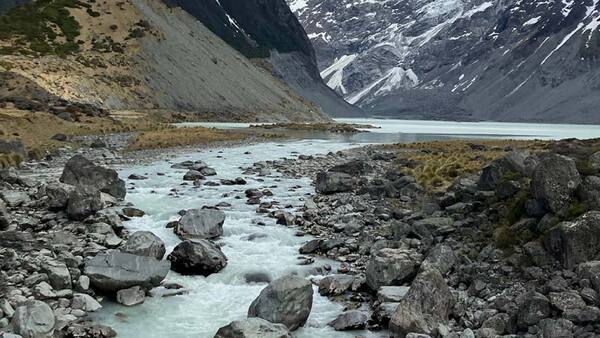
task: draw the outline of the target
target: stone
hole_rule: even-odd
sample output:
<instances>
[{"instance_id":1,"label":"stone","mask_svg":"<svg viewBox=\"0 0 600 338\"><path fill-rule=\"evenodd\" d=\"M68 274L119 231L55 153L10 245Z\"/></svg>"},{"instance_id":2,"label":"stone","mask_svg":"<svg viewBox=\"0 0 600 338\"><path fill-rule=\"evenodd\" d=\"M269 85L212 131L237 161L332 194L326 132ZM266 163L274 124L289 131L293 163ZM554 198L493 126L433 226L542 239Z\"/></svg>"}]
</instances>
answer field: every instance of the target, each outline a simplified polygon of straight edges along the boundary
<instances>
[{"instance_id":1,"label":"stone","mask_svg":"<svg viewBox=\"0 0 600 338\"><path fill-rule=\"evenodd\" d=\"M311 254L316 253L319 249L323 241L319 239L315 239L307 242L303 244L299 250L300 254Z\"/></svg>"},{"instance_id":2,"label":"stone","mask_svg":"<svg viewBox=\"0 0 600 338\"><path fill-rule=\"evenodd\" d=\"M550 302L545 296L537 292L529 292L522 295L518 301L517 320L517 326L522 329L525 329L530 326L538 324L539 321L550 316Z\"/></svg>"},{"instance_id":3,"label":"stone","mask_svg":"<svg viewBox=\"0 0 600 338\"><path fill-rule=\"evenodd\" d=\"M376 254L372 256L366 267L366 281L371 290L376 291L382 286L389 286L400 285L412 279L416 274L422 260L422 255L414 251L398 249L385 248L380 250Z\"/></svg>"},{"instance_id":4,"label":"stone","mask_svg":"<svg viewBox=\"0 0 600 338\"><path fill-rule=\"evenodd\" d=\"M214 338L293 338L284 324L275 324L260 318L248 318L242 320L234 321L218 330Z\"/></svg>"},{"instance_id":5,"label":"stone","mask_svg":"<svg viewBox=\"0 0 600 338\"><path fill-rule=\"evenodd\" d=\"M319 172L317 176L315 183L316 191L323 194L331 194L351 191L353 186L352 176L342 173Z\"/></svg>"},{"instance_id":6,"label":"stone","mask_svg":"<svg viewBox=\"0 0 600 338\"><path fill-rule=\"evenodd\" d=\"M53 311L46 303L35 300L30 300L17 308L11 322L15 333L20 335L24 338L49 338L53 337L56 321Z\"/></svg>"},{"instance_id":7,"label":"stone","mask_svg":"<svg viewBox=\"0 0 600 338\"><path fill-rule=\"evenodd\" d=\"M95 299L89 295L81 293L75 293L72 300L71 307L74 309L82 310L86 312L93 312L97 311L102 308L101 304Z\"/></svg>"},{"instance_id":8,"label":"stone","mask_svg":"<svg viewBox=\"0 0 600 338\"><path fill-rule=\"evenodd\" d=\"M0 154L13 154L18 155L21 161L24 161L28 159L28 154L27 150L25 146L21 140L15 140L17 139L10 140L0 139Z\"/></svg>"},{"instance_id":9,"label":"stone","mask_svg":"<svg viewBox=\"0 0 600 338\"><path fill-rule=\"evenodd\" d=\"M125 182L118 177L118 174L115 170L102 167L96 165L81 155L74 155L65 165L60 181L67 184L75 186L89 186L108 194L118 199L124 199L126 192Z\"/></svg>"},{"instance_id":10,"label":"stone","mask_svg":"<svg viewBox=\"0 0 600 338\"><path fill-rule=\"evenodd\" d=\"M356 159L342 164L333 167L329 170L330 172L343 173L350 175L355 177L363 175L371 171L372 167L365 161L360 159Z\"/></svg>"},{"instance_id":11,"label":"stone","mask_svg":"<svg viewBox=\"0 0 600 338\"><path fill-rule=\"evenodd\" d=\"M577 191L577 195L581 201L585 202L591 209L598 210L600 209L600 177L596 176L586 176L583 180Z\"/></svg>"},{"instance_id":12,"label":"stone","mask_svg":"<svg viewBox=\"0 0 600 338\"><path fill-rule=\"evenodd\" d=\"M105 253L101 253L85 263L84 274L88 276L92 285L96 288L105 291L114 292L135 286L140 286L147 288L158 286L168 273L170 269L170 262L166 261L158 261L152 257L148 257L138 256L113 250Z\"/></svg>"},{"instance_id":13,"label":"stone","mask_svg":"<svg viewBox=\"0 0 600 338\"><path fill-rule=\"evenodd\" d=\"M556 338L558 337L563 338L573 338L573 323L565 319L560 318L558 319L553 319L547 318L540 321L538 325L540 329L539 338Z\"/></svg>"},{"instance_id":14,"label":"stone","mask_svg":"<svg viewBox=\"0 0 600 338\"><path fill-rule=\"evenodd\" d=\"M122 209L123 214L127 217L131 218L136 217L143 217L145 214L146 213L142 210L135 208L130 207L126 207Z\"/></svg>"},{"instance_id":15,"label":"stone","mask_svg":"<svg viewBox=\"0 0 600 338\"><path fill-rule=\"evenodd\" d=\"M596 292L600 294L600 261L589 261L579 265L576 270L578 278L582 279L586 279L590 281L592 287Z\"/></svg>"},{"instance_id":16,"label":"stone","mask_svg":"<svg viewBox=\"0 0 600 338\"><path fill-rule=\"evenodd\" d=\"M135 286L130 288L119 290L116 295L117 302L123 305L128 306L133 306L138 305L143 303L145 299L145 290L138 286Z\"/></svg>"},{"instance_id":17,"label":"stone","mask_svg":"<svg viewBox=\"0 0 600 338\"><path fill-rule=\"evenodd\" d=\"M187 210L186 214L182 216L175 228L175 233L182 239L211 239L219 237L223 234L223 225L226 217L224 212L219 210L205 209L193 209Z\"/></svg>"},{"instance_id":18,"label":"stone","mask_svg":"<svg viewBox=\"0 0 600 338\"><path fill-rule=\"evenodd\" d=\"M70 193L67 208L67 213L70 218L74 220L83 220L88 217L93 215L98 211L104 208L104 203L102 199L100 191L92 187L86 186L78 186Z\"/></svg>"},{"instance_id":19,"label":"stone","mask_svg":"<svg viewBox=\"0 0 600 338\"><path fill-rule=\"evenodd\" d=\"M544 238L544 247L560 261L565 268L571 269L580 263L600 258L600 212L596 211L590 211L579 217L573 221L560 223L549 231Z\"/></svg>"},{"instance_id":20,"label":"stone","mask_svg":"<svg viewBox=\"0 0 600 338\"><path fill-rule=\"evenodd\" d=\"M55 290L68 289L72 289L71 276L69 270L65 264L55 260L48 260L42 266L42 271L46 273L49 279L49 283Z\"/></svg>"},{"instance_id":21,"label":"stone","mask_svg":"<svg viewBox=\"0 0 600 338\"><path fill-rule=\"evenodd\" d=\"M573 291L568 291L564 292L549 292L548 297L550 303L553 307L563 312L571 309L581 308L586 306L585 302L577 292Z\"/></svg>"},{"instance_id":22,"label":"stone","mask_svg":"<svg viewBox=\"0 0 600 338\"><path fill-rule=\"evenodd\" d=\"M420 269L423 271L432 268L436 269L444 275L448 273L453 267L456 263L458 259L452 248L446 245L440 244L433 248L422 263Z\"/></svg>"},{"instance_id":23,"label":"stone","mask_svg":"<svg viewBox=\"0 0 600 338\"><path fill-rule=\"evenodd\" d=\"M142 175L136 174L130 174L128 177L129 180L145 180L149 178L147 177Z\"/></svg>"},{"instance_id":24,"label":"stone","mask_svg":"<svg viewBox=\"0 0 600 338\"><path fill-rule=\"evenodd\" d=\"M30 196L25 192L14 190L2 190L0 193L0 197L6 204L8 207L15 208L27 203L30 202Z\"/></svg>"},{"instance_id":25,"label":"stone","mask_svg":"<svg viewBox=\"0 0 600 338\"><path fill-rule=\"evenodd\" d=\"M71 186L65 184L57 183L54 183L43 186L42 190L40 194L47 197L47 205L50 210L61 210L66 208L68 204L69 197L73 189Z\"/></svg>"},{"instance_id":26,"label":"stone","mask_svg":"<svg viewBox=\"0 0 600 338\"><path fill-rule=\"evenodd\" d=\"M580 324L597 323L600 319L600 309L596 307L592 306L586 306L579 308L570 308L563 312L562 317L576 324Z\"/></svg>"},{"instance_id":27,"label":"stone","mask_svg":"<svg viewBox=\"0 0 600 338\"><path fill-rule=\"evenodd\" d=\"M541 159L534 172L531 184L531 190L533 197L541 201L548 210L556 213L566 208L570 205L574 193L582 181L574 161L567 157L555 154L545 154Z\"/></svg>"},{"instance_id":28,"label":"stone","mask_svg":"<svg viewBox=\"0 0 600 338\"><path fill-rule=\"evenodd\" d=\"M161 260L166 252L165 244L160 238L151 232L147 231L137 231L129 236L128 240L125 243L120 249L121 251L135 255L141 256L152 257Z\"/></svg>"},{"instance_id":29,"label":"stone","mask_svg":"<svg viewBox=\"0 0 600 338\"><path fill-rule=\"evenodd\" d=\"M195 170L190 170L183 176L183 180L186 181L191 181L202 180L206 177L200 172Z\"/></svg>"},{"instance_id":30,"label":"stone","mask_svg":"<svg viewBox=\"0 0 600 338\"><path fill-rule=\"evenodd\" d=\"M174 271L184 275L200 275L207 276L220 271L227 265L227 259L220 249L208 240L196 239L198 240L187 240L180 243L174 248L172 253L168 255L167 259L171 262L171 269Z\"/></svg>"},{"instance_id":31,"label":"stone","mask_svg":"<svg viewBox=\"0 0 600 338\"><path fill-rule=\"evenodd\" d=\"M321 295L340 295L342 294L351 288L355 280L355 277L351 275L338 274L324 277L319 283L319 288L318 290Z\"/></svg>"},{"instance_id":32,"label":"stone","mask_svg":"<svg viewBox=\"0 0 600 338\"><path fill-rule=\"evenodd\" d=\"M348 311L341 314L335 319L327 325L333 327L336 331L359 330L363 329L366 327L368 319L367 315L360 311L355 310L351 311Z\"/></svg>"},{"instance_id":33,"label":"stone","mask_svg":"<svg viewBox=\"0 0 600 338\"><path fill-rule=\"evenodd\" d=\"M248 317L258 317L269 321L273 323L279 323L284 324L289 330L294 330L304 325L309 317L313 302L313 292L311 283L306 279L293 275L287 275L271 282L267 287L262 290L260 294L252 303L248 311Z\"/></svg>"},{"instance_id":34,"label":"stone","mask_svg":"<svg viewBox=\"0 0 600 338\"><path fill-rule=\"evenodd\" d=\"M377 292L377 298L381 303L390 302L395 302L397 303L404 299L410 288L405 286L381 286Z\"/></svg>"}]
</instances>

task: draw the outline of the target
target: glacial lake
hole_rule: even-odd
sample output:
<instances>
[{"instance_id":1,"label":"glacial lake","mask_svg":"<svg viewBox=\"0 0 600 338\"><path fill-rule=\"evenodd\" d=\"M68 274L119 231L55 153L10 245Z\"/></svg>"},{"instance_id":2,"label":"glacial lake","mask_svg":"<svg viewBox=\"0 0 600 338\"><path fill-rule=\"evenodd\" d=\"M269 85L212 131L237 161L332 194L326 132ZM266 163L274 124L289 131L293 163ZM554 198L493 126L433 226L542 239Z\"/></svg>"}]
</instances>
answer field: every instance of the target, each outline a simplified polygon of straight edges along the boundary
<instances>
[{"instance_id":1,"label":"glacial lake","mask_svg":"<svg viewBox=\"0 0 600 338\"><path fill-rule=\"evenodd\" d=\"M226 202L233 206L224 209L227 216L224 226L224 235L218 241L228 259L228 265L224 270L208 277L182 276L171 271L165 281L181 284L188 290L187 294L165 298L157 297L147 298L144 304L129 308L104 300L102 309L97 315L98 321L113 327L122 338L212 338L219 328L234 320L245 319L249 305L267 284L250 284L245 281L245 274L259 272L268 274L273 279L292 272L313 279L311 268L327 263L336 268L335 262L319 259L310 266L299 265L298 248L311 238L295 236L297 229L276 225L274 220L255 212L256 207L245 203L244 190L249 188L270 189L275 195L262 201L278 201L281 206L290 205L289 211L299 213L308 195L314 193L310 178L292 179L282 178L276 171L265 177L242 174L242 169L260 161L296 157L300 154L313 155L342 150L368 143L407 142L461 138L484 139L496 138L535 139L587 138L600 137L600 126L558 125L503 123L470 123L360 119L341 119L340 122L370 124L380 127L369 132L349 135L315 133L299 135L285 140L221 149L210 149L192 152L150 164L130 167L119 170L120 177L125 178L133 173L147 175L149 180L126 182L129 188L126 200L147 213L144 217L132 219L125 224L130 231L145 230L153 232L165 241L168 254L180 241L172 230L165 227L168 222L179 219L178 211ZM336 332L326 324L343 312L343 306L319 295L315 288L313 308L307 324L294 333L296 338L323 338L388 337L388 333L363 331ZM219 174L206 180L217 182L221 179L245 178L248 184L243 186L205 186L181 185L185 170L170 169L171 164L187 160L203 160ZM179 126L203 126L221 128L247 128L249 124L213 123L193 123Z\"/></svg>"}]
</instances>

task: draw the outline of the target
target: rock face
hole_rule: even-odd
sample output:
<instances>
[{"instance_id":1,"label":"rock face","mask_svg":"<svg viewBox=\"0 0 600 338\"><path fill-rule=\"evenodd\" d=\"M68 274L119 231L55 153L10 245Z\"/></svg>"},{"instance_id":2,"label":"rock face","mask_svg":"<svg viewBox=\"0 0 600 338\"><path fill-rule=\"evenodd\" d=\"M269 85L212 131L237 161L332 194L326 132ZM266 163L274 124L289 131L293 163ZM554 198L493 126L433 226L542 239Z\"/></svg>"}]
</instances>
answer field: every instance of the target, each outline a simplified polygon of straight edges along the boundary
<instances>
[{"instance_id":1,"label":"rock face","mask_svg":"<svg viewBox=\"0 0 600 338\"><path fill-rule=\"evenodd\" d=\"M18 307L15 311L12 321L12 325L15 333L20 335L24 338L49 338L53 337L56 322L54 314L51 308L46 303L39 301L28 301L23 305Z\"/></svg>"},{"instance_id":2,"label":"rock face","mask_svg":"<svg viewBox=\"0 0 600 338\"><path fill-rule=\"evenodd\" d=\"M376 255L372 257L367 266L366 271L366 278L367 284L373 291L377 291L382 286L390 286L399 285L413 278L416 274L422 259L420 254L405 250L387 248L379 251Z\"/></svg>"},{"instance_id":3,"label":"rock face","mask_svg":"<svg viewBox=\"0 0 600 338\"><path fill-rule=\"evenodd\" d=\"M159 237L148 231L139 231L132 234L126 242L121 248L121 251L135 255L142 256L153 257L159 260L162 259L166 251L165 244Z\"/></svg>"},{"instance_id":4,"label":"rock face","mask_svg":"<svg viewBox=\"0 0 600 338\"><path fill-rule=\"evenodd\" d=\"M193 209L187 210L186 214L180 219L175 229L175 233L182 239L211 239L219 237L223 234L223 224L225 220L225 213L219 210L203 209Z\"/></svg>"},{"instance_id":5,"label":"rock face","mask_svg":"<svg viewBox=\"0 0 600 338\"><path fill-rule=\"evenodd\" d=\"M581 178L577 169L575 163L572 159L556 154L549 154L542 157L538 165L535 170L531 184L532 195L544 204L547 209L553 212L557 212L568 207L576 190L581 182Z\"/></svg>"},{"instance_id":6,"label":"rock face","mask_svg":"<svg viewBox=\"0 0 600 338\"><path fill-rule=\"evenodd\" d=\"M167 259L171 262L171 268L172 270L185 275L201 275L206 276L221 271L227 264L227 259L220 249L208 240L199 240L188 240L184 241L175 247L172 253L168 255Z\"/></svg>"},{"instance_id":7,"label":"rock face","mask_svg":"<svg viewBox=\"0 0 600 338\"><path fill-rule=\"evenodd\" d=\"M292 275L288 275L275 280L270 283L251 304L248 313L248 317L258 317L274 323L279 323L284 324L289 330L294 330L305 324L312 308L313 298L313 292L311 283L307 279Z\"/></svg>"},{"instance_id":8,"label":"rock face","mask_svg":"<svg viewBox=\"0 0 600 338\"><path fill-rule=\"evenodd\" d=\"M600 258L600 212L596 211L591 211L570 222L565 222L561 223L552 229L544 238L544 243L547 250L555 255L561 262L565 268L573 269L579 263Z\"/></svg>"},{"instance_id":9,"label":"rock face","mask_svg":"<svg viewBox=\"0 0 600 338\"><path fill-rule=\"evenodd\" d=\"M123 199L126 194L125 182L119 178L117 173L114 169L109 169L96 165L81 155L76 155L69 160L65 165L60 181L69 185L93 187L118 199Z\"/></svg>"},{"instance_id":10,"label":"rock face","mask_svg":"<svg viewBox=\"0 0 600 338\"><path fill-rule=\"evenodd\" d=\"M98 289L111 292L115 292L135 286L141 286L145 288L150 288L154 286L158 286L166 276L170 269L170 263L166 261L158 261L152 257L143 257L117 251L111 251L99 254L87 262L86 261L84 272L90 279L93 286Z\"/></svg>"},{"instance_id":11,"label":"rock face","mask_svg":"<svg viewBox=\"0 0 600 338\"><path fill-rule=\"evenodd\" d=\"M243 320L234 321L218 330L214 338L290 338L292 337L284 324L274 324L263 319L259 318L248 318Z\"/></svg>"},{"instance_id":12,"label":"rock face","mask_svg":"<svg viewBox=\"0 0 600 338\"><path fill-rule=\"evenodd\" d=\"M67 206L67 213L69 217L75 220L82 220L94 214L98 211L104 208L104 203L102 199L100 191L93 187L89 186L78 186L70 193Z\"/></svg>"},{"instance_id":13,"label":"rock face","mask_svg":"<svg viewBox=\"0 0 600 338\"><path fill-rule=\"evenodd\" d=\"M352 178L350 175L343 173L331 172L319 172L317 176L315 183L316 188L317 192L325 194L330 194L342 192L347 192L352 190Z\"/></svg>"}]
</instances>

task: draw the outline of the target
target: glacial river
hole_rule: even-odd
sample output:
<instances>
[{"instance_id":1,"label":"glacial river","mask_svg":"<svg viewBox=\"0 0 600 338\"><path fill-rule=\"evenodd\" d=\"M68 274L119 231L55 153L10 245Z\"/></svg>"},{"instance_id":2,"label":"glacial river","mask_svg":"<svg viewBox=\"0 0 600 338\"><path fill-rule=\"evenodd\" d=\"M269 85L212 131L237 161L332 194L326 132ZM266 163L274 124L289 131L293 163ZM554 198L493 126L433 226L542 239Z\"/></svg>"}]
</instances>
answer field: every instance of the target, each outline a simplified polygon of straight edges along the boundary
<instances>
[{"instance_id":1,"label":"glacial river","mask_svg":"<svg viewBox=\"0 0 600 338\"><path fill-rule=\"evenodd\" d=\"M553 139L571 137L600 137L600 126L525 125L508 123L468 124L459 123L387 120L352 120L345 122L373 124L382 128L353 136L335 135L315 135L309 138L236 147L201 151L142 166L132 167L119 171L124 179L132 173L146 175L150 179L141 181L128 181L127 201L146 212L144 217L133 219L125 224L131 232L138 230L152 231L166 242L168 254L180 241L165 224L179 218L177 211L225 202L233 206L223 210L228 214L224 226L224 234L219 241L228 260L227 268L206 278L199 276L182 276L172 271L165 281L182 284L189 292L185 294L169 297L150 297L141 305L129 308L105 300L98 316L99 321L114 328L122 338L211 338L219 328L234 320L245 318L249 305L267 284L248 284L243 277L248 273L263 272L273 279L294 272L310 278L312 268L328 263L335 267L335 262L320 260L309 266L298 265L298 249L309 237L296 237L296 229L274 224L274 220L255 212L256 206L246 205L244 190L249 188L270 189L275 195L262 201L274 200L293 211L300 210L306 197L313 192L310 179L283 179L277 173L264 177L242 175L242 168L250 166L255 162L342 150L368 143L408 142L454 138L534 138ZM297 338L386 337L386 333L362 331L337 332L326 325L343 311L343 306L318 295L315 287L314 304L307 325L295 332ZM185 171L170 168L171 164L187 160L203 160L219 174L207 180L217 182L221 179L245 178L248 184L241 186L204 186L197 188L192 185L182 185ZM247 127L243 124L201 124L221 128Z\"/></svg>"}]
</instances>

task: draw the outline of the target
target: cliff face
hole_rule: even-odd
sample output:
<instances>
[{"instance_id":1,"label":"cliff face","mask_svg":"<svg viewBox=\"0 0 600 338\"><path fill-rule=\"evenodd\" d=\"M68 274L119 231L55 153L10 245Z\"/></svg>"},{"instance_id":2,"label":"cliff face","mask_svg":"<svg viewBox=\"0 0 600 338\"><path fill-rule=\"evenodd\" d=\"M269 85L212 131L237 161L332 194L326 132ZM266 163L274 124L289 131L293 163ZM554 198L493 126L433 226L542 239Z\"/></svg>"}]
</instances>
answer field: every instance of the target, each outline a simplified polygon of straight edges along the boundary
<instances>
[{"instance_id":1,"label":"cliff face","mask_svg":"<svg viewBox=\"0 0 600 338\"><path fill-rule=\"evenodd\" d=\"M349 116L358 114L359 110L346 102L324 84L320 76L316 61L315 53L310 41L303 28L284 0L247 0L243 1L229 0L207 0L203 1L185 0L162 0L172 8L180 8L197 18L214 33L249 58L266 60L270 71L289 85L296 93L320 106L327 113L333 116Z\"/></svg>"},{"instance_id":2,"label":"cliff face","mask_svg":"<svg viewBox=\"0 0 600 338\"><path fill-rule=\"evenodd\" d=\"M0 101L22 107L45 105L56 106L71 102L105 109L120 110L163 109L197 113L213 119L243 121L310 121L327 119L320 108L300 97L282 81L249 60L222 40L187 12L178 8L168 7L160 0L136 0L117 2L77 2L45 0L45 7L35 2L24 8L16 7L0 18L0 72L13 75L0 78L8 79L6 89L20 85L36 88L34 97L25 90L0 90ZM30 11L39 11L35 21L28 26L21 25ZM62 30L64 38L46 30L52 24ZM55 18L44 11L48 8L59 11L60 16ZM32 30L42 41L29 35Z\"/></svg>"}]
</instances>

